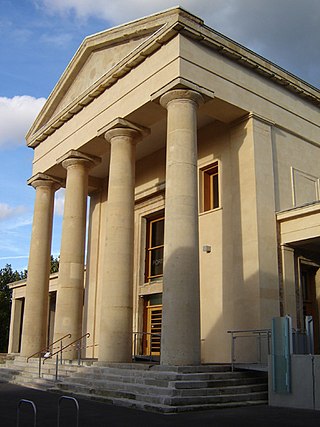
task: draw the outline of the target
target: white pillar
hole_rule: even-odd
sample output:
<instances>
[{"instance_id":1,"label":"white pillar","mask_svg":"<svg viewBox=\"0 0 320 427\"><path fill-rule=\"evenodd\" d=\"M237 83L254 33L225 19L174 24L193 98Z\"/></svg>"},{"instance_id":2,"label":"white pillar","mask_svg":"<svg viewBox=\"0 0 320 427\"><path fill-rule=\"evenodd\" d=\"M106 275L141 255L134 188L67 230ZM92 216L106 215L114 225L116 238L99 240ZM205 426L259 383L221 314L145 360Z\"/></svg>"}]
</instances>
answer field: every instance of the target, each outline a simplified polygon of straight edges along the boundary
<instances>
[{"instance_id":1,"label":"white pillar","mask_svg":"<svg viewBox=\"0 0 320 427\"><path fill-rule=\"evenodd\" d=\"M111 151L108 190L106 236L104 275L101 303L101 312L99 350L99 361L108 362L130 362L132 357L132 349L133 265L134 204L135 168L135 147L145 130L121 119L116 119L105 133L105 137L111 145Z\"/></svg>"},{"instance_id":2,"label":"white pillar","mask_svg":"<svg viewBox=\"0 0 320 427\"><path fill-rule=\"evenodd\" d=\"M202 96L195 91L181 89L171 91L162 96L160 102L168 110L167 121L167 154L166 177L165 214L164 258L162 335L161 342L161 364L168 365L200 365L200 310L199 277L198 195L197 172L197 111L199 104L203 102Z\"/></svg>"},{"instance_id":3,"label":"white pillar","mask_svg":"<svg viewBox=\"0 0 320 427\"><path fill-rule=\"evenodd\" d=\"M47 323L49 287L50 263L50 258L52 234L52 229L54 198L54 194L60 185L58 181L44 174L38 173L27 182L36 189L36 193L30 249L26 290L25 308L24 312L21 354L27 357L46 347Z\"/></svg>"},{"instance_id":4,"label":"white pillar","mask_svg":"<svg viewBox=\"0 0 320 427\"><path fill-rule=\"evenodd\" d=\"M82 333L83 300L84 296L84 259L85 253L86 219L89 169L97 163L99 159L72 150L64 156L58 160L67 171L66 187L62 233L60 256L56 310L54 334L54 340L60 339L67 334L71 334L71 342L81 337ZM71 359L76 357L76 351L69 351L64 354L65 358Z\"/></svg>"}]
</instances>

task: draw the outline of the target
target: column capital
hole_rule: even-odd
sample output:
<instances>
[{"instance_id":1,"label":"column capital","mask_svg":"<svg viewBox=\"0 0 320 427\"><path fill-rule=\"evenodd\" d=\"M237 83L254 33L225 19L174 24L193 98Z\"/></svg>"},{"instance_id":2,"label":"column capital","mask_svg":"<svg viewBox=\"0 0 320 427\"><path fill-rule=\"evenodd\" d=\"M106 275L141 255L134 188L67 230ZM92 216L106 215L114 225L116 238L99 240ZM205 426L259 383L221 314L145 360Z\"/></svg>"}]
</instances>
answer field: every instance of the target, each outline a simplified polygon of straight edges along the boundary
<instances>
[{"instance_id":1,"label":"column capital","mask_svg":"<svg viewBox=\"0 0 320 427\"><path fill-rule=\"evenodd\" d=\"M100 133L103 133L105 139L110 143L114 137L131 137L134 143L138 143L142 138L146 136L150 133L149 129L126 120L121 118L117 118L111 122L102 129Z\"/></svg>"},{"instance_id":2,"label":"column capital","mask_svg":"<svg viewBox=\"0 0 320 427\"><path fill-rule=\"evenodd\" d=\"M52 177L43 173L37 173L37 174L28 179L27 184L33 186L31 187L36 188L40 186L51 187L55 190L59 189L62 185L62 181L57 178Z\"/></svg>"},{"instance_id":3,"label":"column capital","mask_svg":"<svg viewBox=\"0 0 320 427\"><path fill-rule=\"evenodd\" d=\"M70 150L69 152L57 159L57 164L62 164L62 165L66 170L69 166L78 165L82 165L89 169L93 167L101 162L101 158L96 156L85 154L80 152L76 150Z\"/></svg>"},{"instance_id":4,"label":"column capital","mask_svg":"<svg viewBox=\"0 0 320 427\"><path fill-rule=\"evenodd\" d=\"M173 101L178 101L183 100L192 101L198 105L196 106L199 106L204 103L204 99L202 95L200 93L193 90L187 89L175 89L167 92L163 95L161 96L160 100L160 104L165 108L167 108L169 103Z\"/></svg>"}]
</instances>

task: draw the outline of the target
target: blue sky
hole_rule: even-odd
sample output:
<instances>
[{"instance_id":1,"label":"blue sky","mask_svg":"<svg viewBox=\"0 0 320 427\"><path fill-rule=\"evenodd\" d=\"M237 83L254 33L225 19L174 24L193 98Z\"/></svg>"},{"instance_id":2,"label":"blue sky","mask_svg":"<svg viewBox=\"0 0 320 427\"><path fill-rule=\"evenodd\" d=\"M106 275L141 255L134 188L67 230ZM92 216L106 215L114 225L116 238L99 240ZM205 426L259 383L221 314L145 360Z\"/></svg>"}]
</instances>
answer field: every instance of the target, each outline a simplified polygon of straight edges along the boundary
<instances>
[{"instance_id":1,"label":"blue sky","mask_svg":"<svg viewBox=\"0 0 320 427\"><path fill-rule=\"evenodd\" d=\"M202 0L119 0L112 2L105 0L0 0L0 150L1 160L0 179L0 269L9 262L15 270L27 269L35 189L26 186L26 181L32 174L32 149L25 147L24 136L51 91L82 41L86 36L114 26L179 4L186 9L204 19L206 24L267 58L320 89L320 0ZM63 203L63 191L57 193L52 252L55 256L59 253Z\"/></svg>"}]
</instances>

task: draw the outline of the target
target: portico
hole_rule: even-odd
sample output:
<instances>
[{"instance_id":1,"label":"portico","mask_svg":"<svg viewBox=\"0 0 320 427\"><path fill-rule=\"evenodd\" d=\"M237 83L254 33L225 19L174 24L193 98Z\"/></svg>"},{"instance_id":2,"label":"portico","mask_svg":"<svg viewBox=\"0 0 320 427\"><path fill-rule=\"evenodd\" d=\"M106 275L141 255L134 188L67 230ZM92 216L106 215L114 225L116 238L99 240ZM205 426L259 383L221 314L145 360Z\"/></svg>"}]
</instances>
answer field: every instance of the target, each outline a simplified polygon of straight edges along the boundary
<instances>
[{"instance_id":1,"label":"portico","mask_svg":"<svg viewBox=\"0 0 320 427\"><path fill-rule=\"evenodd\" d=\"M70 333L72 342L89 332L83 353L102 362L130 362L135 351L143 357L159 357L163 365L197 365L204 363L229 361L230 343L226 330L269 328L272 317L279 315L286 304L294 311L299 309L290 294L284 305L280 304L283 293L279 262L281 254L276 213L293 208L289 195L294 193L294 204L318 201L319 159L318 92L288 73L205 26L201 19L178 7L85 38L27 135L27 145L34 149L33 173L29 182L36 190L33 226L26 291L20 291L14 314L16 321L24 317L21 354L29 356L49 344L48 321L49 292L56 292L56 303L49 309L55 312L54 341ZM66 188L60 256L60 271L51 289L49 273L54 194L59 187ZM64 353L64 358L75 358L75 351ZM282 257L293 260L287 247ZM305 193L304 178L312 182ZM22 306L25 297L25 314L17 308Z\"/></svg>"},{"instance_id":2,"label":"portico","mask_svg":"<svg viewBox=\"0 0 320 427\"><path fill-rule=\"evenodd\" d=\"M169 365L200 364L200 312L198 220L197 183L197 108L204 102L201 94L185 87L165 92L160 99L161 105L168 110L166 183L166 223L165 238L164 281L162 341L162 363ZM135 178L136 144L151 133L149 129L121 118L116 118L101 131L110 147L110 153L106 210L105 219L105 241L103 249L103 263L100 311L99 360L103 362L127 362L132 360L134 245ZM59 290L57 296L54 331L54 342L71 333L70 342L84 335L83 321L85 233L86 227L86 204L90 171L99 166L102 161L99 157L76 150L70 150L55 162L66 170L66 188L58 282ZM42 305L47 305L49 274L48 258L45 263L47 273L38 286L44 294ZM29 356L31 352L22 345L22 354ZM170 303L173 299L182 302L173 308ZM25 322L24 330L27 337L29 325ZM76 357L75 349L73 354L67 353L66 358ZM41 320L42 325L46 323L44 315ZM180 328L175 328L179 318ZM174 232L178 224L179 233ZM34 304L32 296L27 298ZM39 221L35 215L34 222Z\"/></svg>"}]
</instances>

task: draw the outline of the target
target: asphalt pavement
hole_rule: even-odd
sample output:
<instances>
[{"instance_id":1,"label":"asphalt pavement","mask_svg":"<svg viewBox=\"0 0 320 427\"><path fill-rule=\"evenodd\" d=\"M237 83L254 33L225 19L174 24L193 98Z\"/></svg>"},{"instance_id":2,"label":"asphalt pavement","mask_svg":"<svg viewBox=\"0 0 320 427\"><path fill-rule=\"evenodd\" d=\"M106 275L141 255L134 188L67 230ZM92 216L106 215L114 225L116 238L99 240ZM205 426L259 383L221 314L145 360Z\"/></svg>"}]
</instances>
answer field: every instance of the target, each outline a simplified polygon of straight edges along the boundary
<instances>
[{"instance_id":1,"label":"asphalt pavement","mask_svg":"<svg viewBox=\"0 0 320 427\"><path fill-rule=\"evenodd\" d=\"M280 408L270 407L266 405L226 409L220 409L197 412L166 415L110 405L110 404L77 398L79 406L79 427L156 427L160 426L173 427L205 426L216 427L287 427L320 427L320 411ZM32 389L6 383L0 383L0 427L17 427L17 408L21 399L30 400L35 404L37 412L37 427L57 427L59 399L61 395ZM76 426L76 406L70 399L61 399L60 404L60 427L71 427ZM31 404L23 402L20 406L19 427L33 427L33 414Z\"/></svg>"}]
</instances>

